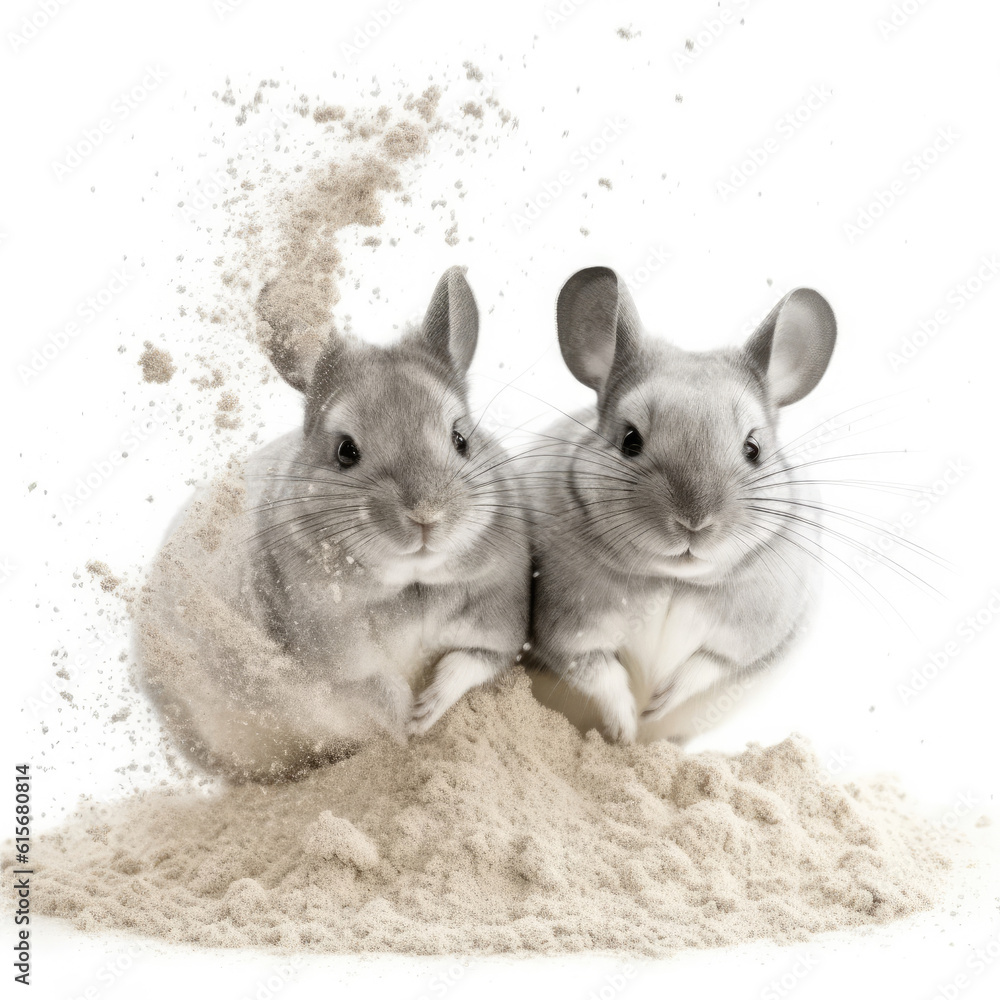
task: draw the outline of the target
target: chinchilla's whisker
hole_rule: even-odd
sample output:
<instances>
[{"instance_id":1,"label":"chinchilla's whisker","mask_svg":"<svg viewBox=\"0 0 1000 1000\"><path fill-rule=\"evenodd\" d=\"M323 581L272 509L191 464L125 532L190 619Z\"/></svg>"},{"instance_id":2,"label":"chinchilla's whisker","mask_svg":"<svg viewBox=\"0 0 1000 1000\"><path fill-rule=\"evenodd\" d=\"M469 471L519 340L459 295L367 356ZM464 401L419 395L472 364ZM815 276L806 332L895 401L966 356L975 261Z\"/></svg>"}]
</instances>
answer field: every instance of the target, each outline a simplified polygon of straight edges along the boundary
<instances>
[{"instance_id":1,"label":"chinchilla's whisker","mask_svg":"<svg viewBox=\"0 0 1000 1000\"><path fill-rule=\"evenodd\" d=\"M779 559L784 568L793 576L798 586L803 587L808 587L808 581L796 570L785 556L773 543L773 533L768 533L761 537L755 536L749 525L742 525L733 528L733 539L745 547L746 558L761 558L774 581L778 582L778 568L774 563L774 559ZM735 568L729 571L728 576L734 575ZM785 581L789 580L786 574Z\"/></svg>"},{"instance_id":2,"label":"chinchilla's whisker","mask_svg":"<svg viewBox=\"0 0 1000 1000\"><path fill-rule=\"evenodd\" d=\"M892 601L891 601L854 566L844 558L822 543L821 536L800 532L785 519L774 517L774 523L781 526L777 529L781 536L790 539L792 535L813 545L822 555L820 559L829 571L834 568L824 560L833 559L845 567L854 576L881 602L892 611L894 618L899 621L908 632L916 638L916 634L910 624ZM888 622L884 615L879 615ZM772 516L769 511L766 516Z\"/></svg>"},{"instance_id":3,"label":"chinchilla's whisker","mask_svg":"<svg viewBox=\"0 0 1000 1000\"><path fill-rule=\"evenodd\" d=\"M606 497L599 497L586 501L582 501L578 504L583 509L601 504L627 503L630 496L634 495L637 491L627 491L623 492L619 491L617 495Z\"/></svg>"},{"instance_id":4,"label":"chinchilla's whisker","mask_svg":"<svg viewBox=\"0 0 1000 1000\"><path fill-rule=\"evenodd\" d=\"M838 539L862 554L868 555L885 565L896 570L899 574L911 578L911 582L924 588L940 597L945 597L941 592L918 574L879 551L867 545L861 540L824 525L817 519L793 512L780 510L773 508L766 508L767 513L810 525L827 535ZM755 510L765 510L765 508L751 507Z\"/></svg>"},{"instance_id":5,"label":"chinchilla's whisker","mask_svg":"<svg viewBox=\"0 0 1000 1000\"><path fill-rule=\"evenodd\" d=\"M524 472L526 473L512 473L489 480L484 480L474 477L469 482L475 486L482 486L488 483L503 483L558 484L566 481L566 477L547 473ZM620 480L613 477L600 477L601 485L593 485L593 489L608 490L633 489L637 484L632 480Z\"/></svg>"},{"instance_id":6,"label":"chinchilla's whisker","mask_svg":"<svg viewBox=\"0 0 1000 1000\"><path fill-rule=\"evenodd\" d=\"M876 596L889 607L907 630L913 632L909 625L891 602L875 588L848 563L839 556L830 552L816 539L785 525L781 531L781 538L807 555L833 576L861 603L887 622L887 618L874 602L852 583L850 579L824 559L823 554L839 561L851 572L858 576L862 582L868 585ZM807 542L819 549L819 553L807 547Z\"/></svg>"},{"instance_id":7,"label":"chinchilla's whisker","mask_svg":"<svg viewBox=\"0 0 1000 1000\"><path fill-rule=\"evenodd\" d=\"M269 482L293 482L313 484L328 486L336 486L337 490L350 491L364 491L372 488L366 483L356 483L345 480L343 481L333 478L322 479L310 477L294 476L266 475L268 476L246 476L250 480L257 480Z\"/></svg>"},{"instance_id":8,"label":"chinchilla's whisker","mask_svg":"<svg viewBox=\"0 0 1000 1000\"><path fill-rule=\"evenodd\" d=\"M314 524L318 522L330 527L336 527L342 524L350 524L356 519L356 515L345 513L340 517L330 516L339 513L338 508L329 508L304 515L298 515L292 518L269 525L244 540L248 542L256 542L275 531L292 526L292 531L276 538L268 538L265 544L274 545L295 537L298 530Z\"/></svg>"},{"instance_id":9,"label":"chinchilla's whisker","mask_svg":"<svg viewBox=\"0 0 1000 1000\"><path fill-rule=\"evenodd\" d=\"M614 524L602 531L601 540L606 543L616 544L632 529L634 516L654 509L648 503L639 507L632 507L624 511L603 512L590 519L591 523L600 524L605 521L617 518L621 519L621 523ZM634 549L639 540L658 530L658 524L649 525L640 532L629 539Z\"/></svg>"},{"instance_id":10,"label":"chinchilla's whisker","mask_svg":"<svg viewBox=\"0 0 1000 1000\"><path fill-rule=\"evenodd\" d=\"M855 511L823 502L813 502L790 498L749 496L739 498L745 501L789 505L814 510L880 535L882 537L891 537L886 529L892 529L891 523L879 518L866 517ZM892 531L891 538L898 544L946 569L954 569L953 564L920 545Z\"/></svg>"},{"instance_id":11,"label":"chinchilla's whisker","mask_svg":"<svg viewBox=\"0 0 1000 1000\"><path fill-rule=\"evenodd\" d=\"M557 452L546 453L539 450L527 451L509 454L489 468L501 468L519 462L542 458L564 458ZM608 471L608 464L606 460L577 456L576 461L592 466L600 471L601 476L611 479L627 478ZM623 464L616 472L625 471L633 471ZM533 470L536 474L540 471L555 471L553 470ZM551 443L540 447L552 448Z\"/></svg>"},{"instance_id":12,"label":"chinchilla's whisker","mask_svg":"<svg viewBox=\"0 0 1000 1000\"><path fill-rule=\"evenodd\" d=\"M530 484L543 483L562 483L564 479L540 480L530 477L523 477L509 476L483 482L474 482L470 487L475 490L484 490L500 484L501 488L513 493L523 492L523 487L517 484L526 482ZM613 485L588 486L588 491L612 493L622 496L634 495L637 491L635 484L630 483L623 486ZM512 484L507 486L502 484Z\"/></svg>"},{"instance_id":13,"label":"chinchilla's whisker","mask_svg":"<svg viewBox=\"0 0 1000 1000\"><path fill-rule=\"evenodd\" d=\"M531 518L522 513L512 513L512 511L520 511L524 509L508 504L477 503L472 505L474 509L487 510L492 511L497 517L505 517L518 520L530 525L532 522ZM542 514L539 510L537 513Z\"/></svg>"},{"instance_id":14,"label":"chinchilla's whisker","mask_svg":"<svg viewBox=\"0 0 1000 1000\"><path fill-rule=\"evenodd\" d=\"M584 449L600 456L607 462L608 458L618 466L626 467L628 463L621 457L616 445L595 431L585 428L591 433L609 446L610 450L596 447L588 441L577 439L569 439L556 434L529 430L523 432L542 438L548 443L555 443L569 445L575 449Z\"/></svg>"},{"instance_id":15,"label":"chinchilla's whisker","mask_svg":"<svg viewBox=\"0 0 1000 1000\"><path fill-rule=\"evenodd\" d=\"M506 540L504 534L497 525L488 523L483 526L484 530L479 537L479 542L484 543L492 554L498 557L502 558L505 551L505 544Z\"/></svg>"},{"instance_id":16,"label":"chinchilla's whisker","mask_svg":"<svg viewBox=\"0 0 1000 1000\"><path fill-rule=\"evenodd\" d=\"M593 431L584 423L577 418L561 409L542 397L541 397L510 382L504 385L504 389L510 388L522 393L548 406L566 418L570 420L599 437L603 437L595 431ZM613 447L613 442L604 439L607 443ZM479 377L488 378L492 376L482 375ZM497 396L501 395L498 391Z\"/></svg>"},{"instance_id":17,"label":"chinchilla's whisker","mask_svg":"<svg viewBox=\"0 0 1000 1000\"><path fill-rule=\"evenodd\" d=\"M557 473L547 473L529 472L525 473L511 473L488 482L507 482L516 483L521 482L547 484L560 484L566 482L566 477ZM633 480L618 479L614 477L600 477L601 482L609 485L591 484L588 479L588 489L612 489L633 488L637 486L637 481ZM478 479L473 481L479 483Z\"/></svg>"},{"instance_id":18,"label":"chinchilla's whisker","mask_svg":"<svg viewBox=\"0 0 1000 1000\"><path fill-rule=\"evenodd\" d=\"M294 538L304 529L316 524L322 524L332 527L345 527L356 522L356 517L352 515L337 517L331 516L331 512L319 512L314 514L296 517L288 520L270 525L245 539L246 542L258 543L264 547L271 547Z\"/></svg>"},{"instance_id":19,"label":"chinchilla's whisker","mask_svg":"<svg viewBox=\"0 0 1000 1000\"><path fill-rule=\"evenodd\" d=\"M861 452L848 455L828 456L810 460L806 462L788 466L755 478L754 483L761 482L780 474L797 471L803 468L835 462L853 460L861 458L882 457L889 455L912 454L914 453L905 449L894 449L869 452Z\"/></svg>"},{"instance_id":20,"label":"chinchilla's whisker","mask_svg":"<svg viewBox=\"0 0 1000 1000\"><path fill-rule=\"evenodd\" d=\"M328 473L322 481L329 482L335 482L348 488L354 487L359 488L368 488L377 486L376 481L366 474L363 469L354 468L353 473L355 481L338 476L337 472L329 467L319 466L292 459L280 459L273 464L278 464L282 463L301 466L305 468ZM333 475L329 475L332 471Z\"/></svg>"},{"instance_id":21,"label":"chinchilla's whisker","mask_svg":"<svg viewBox=\"0 0 1000 1000\"><path fill-rule=\"evenodd\" d=\"M604 462L606 467L609 464L624 468L629 465L620 455L616 446L607 447L597 447L588 441L577 439L569 439L553 433L530 431L522 431L541 440L524 444L510 453L512 457L517 458L539 454L558 445L569 445L578 453L582 451L600 457ZM561 453L557 453L558 457L566 457Z\"/></svg>"},{"instance_id":22,"label":"chinchilla's whisker","mask_svg":"<svg viewBox=\"0 0 1000 1000\"><path fill-rule=\"evenodd\" d=\"M372 520L359 523L345 533L340 529L322 522L302 533L299 540L304 541L320 536L323 541L334 540L337 546L345 551L349 551L349 542L358 540L358 535L362 535L364 544L379 536L380 530L386 523L384 519L377 518ZM330 535L322 535L326 530L331 530ZM364 536L365 532L371 532Z\"/></svg>"},{"instance_id":23,"label":"chinchilla's whisker","mask_svg":"<svg viewBox=\"0 0 1000 1000\"><path fill-rule=\"evenodd\" d=\"M801 523L822 530L823 534L836 538L855 550L893 569L901 576L909 580L913 584L944 599L944 594L918 574L879 550L868 547L858 540L844 533L822 525L819 521L799 514L751 505L750 509L790 521Z\"/></svg>"},{"instance_id":24,"label":"chinchilla's whisker","mask_svg":"<svg viewBox=\"0 0 1000 1000\"><path fill-rule=\"evenodd\" d=\"M760 489L781 489L791 486L811 486L834 487L844 486L867 489L872 491L885 493L889 495L898 495L911 497L925 495L929 492L926 487L920 487L915 485L873 480L845 479L791 479L787 481L778 480L766 483L747 482L747 486L753 485Z\"/></svg>"},{"instance_id":25,"label":"chinchilla's whisker","mask_svg":"<svg viewBox=\"0 0 1000 1000\"><path fill-rule=\"evenodd\" d=\"M868 415L861 417L857 420L839 424L837 422L852 412L893 398L904 393L894 393L868 402L853 405L815 425L784 444L776 450L775 457L791 458L800 451L812 447L817 439L829 436L834 440L853 435L868 432L888 425L855 427L866 419ZM889 409L887 405L869 415L879 415Z\"/></svg>"},{"instance_id":26,"label":"chinchilla's whisker","mask_svg":"<svg viewBox=\"0 0 1000 1000\"><path fill-rule=\"evenodd\" d=\"M502 497L498 499L494 497L486 501L474 497L472 507L479 507L491 506L503 509L508 509L520 511L541 516L547 516L549 512L543 509L534 507L530 505L522 503L511 503L504 501Z\"/></svg>"},{"instance_id":27,"label":"chinchilla's whisker","mask_svg":"<svg viewBox=\"0 0 1000 1000\"><path fill-rule=\"evenodd\" d=\"M506 382L496 379L484 374L479 374L477 377L501 382L501 387L482 408L482 412L470 433L470 437L475 433L489 409L498 397L509 388L517 388L514 384L517 380L521 378L535 366L548 349L545 350L516 376Z\"/></svg>"},{"instance_id":28,"label":"chinchilla's whisker","mask_svg":"<svg viewBox=\"0 0 1000 1000\"><path fill-rule=\"evenodd\" d=\"M325 500L344 500L340 493L319 493L288 497L278 497L246 509L244 513L251 514L259 513L287 505L305 503L310 501Z\"/></svg>"},{"instance_id":29,"label":"chinchilla's whisker","mask_svg":"<svg viewBox=\"0 0 1000 1000\"><path fill-rule=\"evenodd\" d=\"M325 507L318 510L295 514L288 518L273 521L261 527L257 533L247 538L248 542L257 538L276 528L321 516L339 515L341 519L352 517L356 511L363 509L362 505L352 505L348 506L339 505Z\"/></svg>"}]
</instances>

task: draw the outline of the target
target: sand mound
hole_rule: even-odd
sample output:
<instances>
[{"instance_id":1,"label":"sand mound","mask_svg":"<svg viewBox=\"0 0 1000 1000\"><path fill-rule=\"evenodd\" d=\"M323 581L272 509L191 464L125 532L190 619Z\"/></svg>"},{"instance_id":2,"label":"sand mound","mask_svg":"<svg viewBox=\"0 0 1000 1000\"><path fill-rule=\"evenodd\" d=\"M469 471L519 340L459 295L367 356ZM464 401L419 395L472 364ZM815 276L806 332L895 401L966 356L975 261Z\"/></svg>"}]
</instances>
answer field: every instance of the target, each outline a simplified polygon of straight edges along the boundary
<instances>
[{"instance_id":1,"label":"sand mound","mask_svg":"<svg viewBox=\"0 0 1000 1000\"><path fill-rule=\"evenodd\" d=\"M740 755L687 754L668 742L624 748L606 744L594 731L582 738L564 718L538 705L524 676L498 690L473 692L430 734L405 746L375 743L357 755L286 785L224 787L209 793L150 792L114 806L92 806L63 831L40 838L36 851L37 907L86 929L126 928L176 941L218 946L268 946L313 951L434 953L561 952L598 949L661 955L686 947L724 946L763 937L789 942L825 930L887 922L927 907L948 865L930 825L909 814L897 789L881 781L842 786L828 782L808 748L795 737L768 748L752 745Z\"/></svg>"}]
</instances>

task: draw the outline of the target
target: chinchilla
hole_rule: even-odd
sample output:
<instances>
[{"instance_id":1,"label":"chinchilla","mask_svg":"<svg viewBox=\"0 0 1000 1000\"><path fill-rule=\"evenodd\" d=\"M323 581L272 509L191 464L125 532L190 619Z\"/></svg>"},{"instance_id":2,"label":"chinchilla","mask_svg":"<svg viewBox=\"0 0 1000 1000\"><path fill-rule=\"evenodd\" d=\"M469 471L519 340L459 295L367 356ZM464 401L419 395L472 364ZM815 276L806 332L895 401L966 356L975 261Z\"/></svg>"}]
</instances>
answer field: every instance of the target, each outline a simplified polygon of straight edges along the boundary
<instances>
[{"instance_id":1,"label":"chinchilla","mask_svg":"<svg viewBox=\"0 0 1000 1000\"><path fill-rule=\"evenodd\" d=\"M534 573L531 636L532 659L551 692L560 686L595 709L608 739L625 742L656 737L681 706L718 684L744 677L775 661L795 635L808 610L810 579L817 563L815 519L807 516L812 496L778 446L777 412L808 394L824 375L834 347L837 327L831 307L817 291L801 288L788 293L741 348L692 353L646 335L628 290L613 269L593 267L575 273L562 288L557 305L558 338L564 360L574 376L597 393L595 409L560 421L526 460L532 470L528 507L533 521Z\"/></svg>"},{"instance_id":2,"label":"chinchilla","mask_svg":"<svg viewBox=\"0 0 1000 1000\"><path fill-rule=\"evenodd\" d=\"M465 692L514 668L526 638L530 580L528 532L505 451L470 416L465 378L477 344L478 309L462 269L453 267L439 280L422 325L388 347L371 346L325 330L321 336L290 335L288 310L268 285L257 304L271 337L271 355L282 377L305 394L304 426L252 454L229 479L195 498L165 542L139 605L140 676L175 739L198 763L233 778L264 780L283 777L349 753L379 730L401 738L428 731Z\"/></svg>"}]
</instances>

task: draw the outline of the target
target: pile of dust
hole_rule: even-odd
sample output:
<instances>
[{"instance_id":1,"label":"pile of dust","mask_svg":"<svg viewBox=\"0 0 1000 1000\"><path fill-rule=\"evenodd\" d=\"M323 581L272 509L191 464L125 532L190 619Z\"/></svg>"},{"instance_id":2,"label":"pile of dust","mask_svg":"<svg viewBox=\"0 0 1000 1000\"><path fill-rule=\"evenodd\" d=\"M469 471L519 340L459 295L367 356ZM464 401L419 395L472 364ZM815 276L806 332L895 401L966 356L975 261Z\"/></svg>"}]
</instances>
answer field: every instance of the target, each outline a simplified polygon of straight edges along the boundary
<instances>
[{"instance_id":1,"label":"pile of dust","mask_svg":"<svg viewBox=\"0 0 1000 1000\"><path fill-rule=\"evenodd\" d=\"M34 859L40 912L71 919L79 929L122 928L179 942L336 952L469 953L550 953L598 950L658 956L684 948L726 946L764 937L786 943L819 932L897 920L929 906L948 866L932 826L910 814L896 788L879 780L840 786L827 780L808 748L795 737L771 747L751 745L741 755L687 754L669 742L629 747L607 745L594 731L582 737L563 717L537 704L523 674L497 690L473 692L428 735L405 746L376 742L355 756L286 784L230 786L207 793L150 791L113 806L90 806L67 828L39 839Z\"/></svg>"}]
</instances>

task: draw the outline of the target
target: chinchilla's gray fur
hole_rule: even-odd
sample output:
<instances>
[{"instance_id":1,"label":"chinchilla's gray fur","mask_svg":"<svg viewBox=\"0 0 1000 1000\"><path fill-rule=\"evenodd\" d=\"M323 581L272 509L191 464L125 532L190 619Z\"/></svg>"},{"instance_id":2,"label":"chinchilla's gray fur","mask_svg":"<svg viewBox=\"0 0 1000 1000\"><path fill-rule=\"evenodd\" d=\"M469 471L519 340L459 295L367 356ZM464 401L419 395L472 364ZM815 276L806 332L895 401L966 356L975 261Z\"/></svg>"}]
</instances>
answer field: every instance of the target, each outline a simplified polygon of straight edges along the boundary
<instances>
[{"instance_id":1,"label":"chinchilla's gray fur","mask_svg":"<svg viewBox=\"0 0 1000 1000\"><path fill-rule=\"evenodd\" d=\"M293 348L309 338L284 338L288 348L275 360L283 376L306 393L305 425L251 456L245 465L246 520L206 557L206 578L214 581L208 595L262 628L282 656L251 664L219 649L209 630L167 613L167 632L190 628L190 653L200 659L197 672L168 670L152 655L145 682L168 719L177 720L192 757L230 776L260 779L283 776L348 752L366 735L381 729L399 737L428 730L466 691L514 667L526 637L530 572L527 532L506 454L469 414L464 380L478 340L478 312L462 269L452 268L440 279L422 326L389 347L369 346L331 334L314 355ZM345 467L337 456L349 437L361 458ZM269 289L265 288L257 307L267 321ZM281 677L267 674L281 660Z\"/></svg>"},{"instance_id":2,"label":"chinchilla's gray fur","mask_svg":"<svg viewBox=\"0 0 1000 1000\"><path fill-rule=\"evenodd\" d=\"M671 712L709 688L771 663L793 637L807 609L810 577L816 561L812 500L777 444L777 410L807 394L822 377L832 353L837 329L831 308L817 292L799 288L783 298L742 349L692 353L645 335L625 283L609 268L595 267L576 273L563 287L556 310L561 353L574 376L598 393L594 411L559 422L529 454L535 569L531 638L533 663L552 679L548 690L562 686L594 707L609 738L622 741L651 738Z\"/></svg>"}]
</instances>

